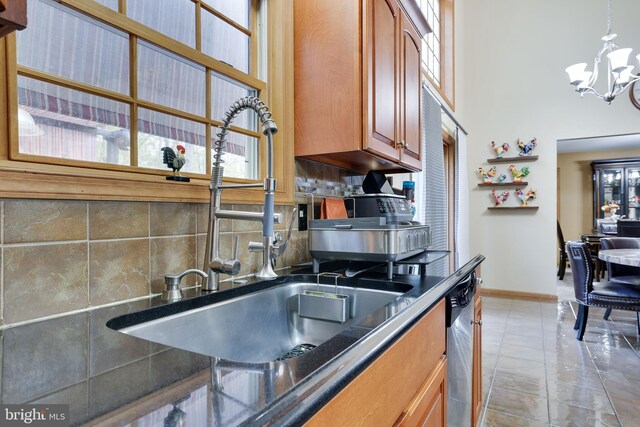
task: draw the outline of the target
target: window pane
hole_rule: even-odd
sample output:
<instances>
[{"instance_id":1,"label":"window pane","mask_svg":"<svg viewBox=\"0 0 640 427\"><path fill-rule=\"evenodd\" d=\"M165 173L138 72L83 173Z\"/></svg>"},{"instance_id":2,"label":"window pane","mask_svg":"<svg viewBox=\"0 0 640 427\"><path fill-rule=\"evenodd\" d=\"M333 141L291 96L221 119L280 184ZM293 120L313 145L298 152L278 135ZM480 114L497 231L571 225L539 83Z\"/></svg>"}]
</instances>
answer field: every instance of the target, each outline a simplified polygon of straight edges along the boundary
<instances>
[{"instance_id":1,"label":"window pane","mask_svg":"<svg viewBox=\"0 0 640 427\"><path fill-rule=\"evenodd\" d=\"M142 99L159 104L202 116L205 116L205 99L206 93L205 89L206 77L205 68L165 50L140 40L138 46L138 96Z\"/></svg>"},{"instance_id":2,"label":"window pane","mask_svg":"<svg viewBox=\"0 0 640 427\"><path fill-rule=\"evenodd\" d=\"M93 95L20 76L18 81L19 125L19 153L123 165L130 165L129 142L130 115L129 105Z\"/></svg>"},{"instance_id":3,"label":"window pane","mask_svg":"<svg viewBox=\"0 0 640 427\"><path fill-rule=\"evenodd\" d=\"M94 0L112 9L117 11L118 9L118 0Z\"/></svg>"},{"instance_id":4,"label":"window pane","mask_svg":"<svg viewBox=\"0 0 640 427\"><path fill-rule=\"evenodd\" d=\"M129 93L129 58L128 35L98 22L88 17L72 11L68 8L49 1L33 0L28 3L29 26L24 30L17 32L17 54L18 64L73 80L121 93Z\"/></svg>"},{"instance_id":5,"label":"window pane","mask_svg":"<svg viewBox=\"0 0 640 427\"><path fill-rule=\"evenodd\" d=\"M236 81L213 72L212 77L212 117L210 118L222 121L227 110L234 102L240 98L248 96L257 96L257 90L249 88ZM257 131L257 114L252 110L246 109L234 119L233 125L250 130Z\"/></svg>"},{"instance_id":6,"label":"window pane","mask_svg":"<svg viewBox=\"0 0 640 427\"><path fill-rule=\"evenodd\" d=\"M167 36L177 40L191 47L195 47L195 4L190 0L127 0L127 15L133 19Z\"/></svg>"},{"instance_id":7,"label":"window pane","mask_svg":"<svg viewBox=\"0 0 640 427\"><path fill-rule=\"evenodd\" d=\"M206 2L215 9L239 24L248 29L249 27L249 22L250 0L209 0Z\"/></svg>"},{"instance_id":8,"label":"window pane","mask_svg":"<svg viewBox=\"0 0 640 427\"><path fill-rule=\"evenodd\" d=\"M258 151L259 140L255 138L234 132L228 132L225 153L222 158L224 161L224 177L242 178L255 180L259 179L258 173L259 169L259 149ZM217 128L213 129L212 147L214 147L216 139ZM212 149L212 157L214 153Z\"/></svg>"},{"instance_id":9,"label":"window pane","mask_svg":"<svg viewBox=\"0 0 640 427\"><path fill-rule=\"evenodd\" d=\"M138 108L138 166L156 169L172 169L163 163L162 147L171 147L176 153L178 145L182 145L185 149L186 164L181 168L180 172L188 172L206 174L206 144L205 125L200 123L141 108Z\"/></svg>"},{"instance_id":10,"label":"window pane","mask_svg":"<svg viewBox=\"0 0 640 427\"><path fill-rule=\"evenodd\" d=\"M204 53L226 63L243 72L249 73L250 37L203 9L202 14L202 49Z\"/></svg>"}]
</instances>

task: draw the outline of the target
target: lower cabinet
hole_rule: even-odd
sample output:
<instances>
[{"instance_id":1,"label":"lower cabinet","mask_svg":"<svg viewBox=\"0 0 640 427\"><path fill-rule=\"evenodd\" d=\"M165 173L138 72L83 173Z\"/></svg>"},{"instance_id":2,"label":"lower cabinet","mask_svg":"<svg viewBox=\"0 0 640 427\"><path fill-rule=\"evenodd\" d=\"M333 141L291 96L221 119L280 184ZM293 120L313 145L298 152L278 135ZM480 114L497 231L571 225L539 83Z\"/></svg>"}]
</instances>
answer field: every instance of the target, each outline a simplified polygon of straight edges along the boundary
<instances>
[{"instance_id":1,"label":"lower cabinet","mask_svg":"<svg viewBox=\"0 0 640 427\"><path fill-rule=\"evenodd\" d=\"M476 426L481 415L482 407L482 326L482 298L477 291L474 306L473 346L472 381L472 427Z\"/></svg>"},{"instance_id":2,"label":"lower cabinet","mask_svg":"<svg viewBox=\"0 0 640 427\"><path fill-rule=\"evenodd\" d=\"M394 425L409 426L419 425L432 426L446 426L446 370L445 343L446 337L445 314L445 303L443 299L426 314L309 420L307 426L390 426Z\"/></svg>"},{"instance_id":3,"label":"lower cabinet","mask_svg":"<svg viewBox=\"0 0 640 427\"><path fill-rule=\"evenodd\" d=\"M394 427L411 427L415 426L438 427L446 427L446 417L447 411L446 404L447 388L446 378L447 368L446 357L443 355L438 365L425 382L407 409L403 412L394 425Z\"/></svg>"}]
</instances>

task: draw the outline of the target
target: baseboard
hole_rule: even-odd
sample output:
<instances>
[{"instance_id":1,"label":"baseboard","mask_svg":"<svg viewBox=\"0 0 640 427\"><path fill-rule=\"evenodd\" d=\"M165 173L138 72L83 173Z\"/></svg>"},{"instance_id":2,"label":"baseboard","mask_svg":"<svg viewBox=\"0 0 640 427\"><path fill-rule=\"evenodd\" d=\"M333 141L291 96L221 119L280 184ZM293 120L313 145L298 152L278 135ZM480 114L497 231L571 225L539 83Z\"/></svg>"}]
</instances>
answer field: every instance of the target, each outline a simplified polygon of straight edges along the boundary
<instances>
[{"instance_id":1,"label":"baseboard","mask_svg":"<svg viewBox=\"0 0 640 427\"><path fill-rule=\"evenodd\" d=\"M538 301L557 301L557 295L545 294L534 293L517 291L505 290L494 289L480 288L480 294L483 296L495 297L500 298L516 299Z\"/></svg>"}]
</instances>

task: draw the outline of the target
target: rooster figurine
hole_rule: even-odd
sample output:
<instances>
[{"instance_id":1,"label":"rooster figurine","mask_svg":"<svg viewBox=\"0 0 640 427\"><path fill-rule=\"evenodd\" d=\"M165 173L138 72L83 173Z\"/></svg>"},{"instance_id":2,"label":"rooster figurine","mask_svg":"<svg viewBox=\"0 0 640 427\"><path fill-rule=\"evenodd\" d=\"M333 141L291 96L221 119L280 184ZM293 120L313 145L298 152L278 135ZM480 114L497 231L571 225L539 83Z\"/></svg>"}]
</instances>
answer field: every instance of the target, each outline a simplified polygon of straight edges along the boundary
<instances>
[{"instance_id":1,"label":"rooster figurine","mask_svg":"<svg viewBox=\"0 0 640 427\"><path fill-rule=\"evenodd\" d=\"M495 153L496 154L496 158L502 158L504 153L508 151L509 149L509 144L505 143L501 145L496 145L494 141L492 141L491 144L492 149Z\"/></svg>"},{"instance_id":2,"label":"rooster figurine","mask_svg":"<svg viewBox=\"0 0 640 427\"><path fill-rule=\"evenodd\" d=\"M537 139L533 138L529 143L525 143L519 139L516 142L516 144L520 150L519 155L520 156L530 156L537 145Z\"/></svg>"},{"instance_id":3,"label":"rooster figurine","mask_svg":"<svg viewBox=\"0 0 640 427\"><path fill-rule=\"evenodd\" d=\"M487 170L485 170L481 167L479 168L478 173L482 176L484 184L485 183L492 183L491 178L495 176L496 174L496 166L493 166L493 167Z\"/></svg>"},{"instance_id":4,"label":"rooster figurine","mask_svg":"<svg viewBox=\"0 0 640 427\"><path fill-rule=\"evenodd\" d=\"M163 152L163 163L167 165L167 167L172 169L174 173L174 176L167 177L166 180L171 180L185 182L189 182L190 178L180 176L179 170L184 166L186 162L185 153L186 152L185 147L181 145L176 145L177 153L172 148L168 147L164 147L160 150Z\"/></svg>"},{"instance_id":5,"label":"rooster figurine","mask_svg":"<svg viewBox=\"0 0 640 427\"><path fill-rule=\"evenodd\" d=\"M494 201L496 207L498 207L502 206L505 201L509 198L510 194L508 191L506 191L500 194L496 193L495 189L493 189L491 193L491 196Z\"/></svg>"},{"instance_id":6,"label":"rooster figurine","mask_svg":"<svg viewBox=\"0 0 640 427\"><path fill-rule=\"evenodd\" d=\"M526 167L522 167L519 171L513 164L509 166L509 169L513 177L513 182L517 183L522 182L522 178L526 176L530 173L529 167L525 166Z\"/></svg>"},{"instance_id":7,"label":"rooster figurine","mask_svg":"<svg viewBox=\"0 0 640 427\"><path fill-rule=\"evenodd\" d=\"M520 199L521 203L521 207L523 207L527 206L527 202L530 200L535 200L536 198L536 192L535 190L531 190L529 191L525 194L522 190L516 188L515 192L516 196Z\"/></svg>"}]
</instances>

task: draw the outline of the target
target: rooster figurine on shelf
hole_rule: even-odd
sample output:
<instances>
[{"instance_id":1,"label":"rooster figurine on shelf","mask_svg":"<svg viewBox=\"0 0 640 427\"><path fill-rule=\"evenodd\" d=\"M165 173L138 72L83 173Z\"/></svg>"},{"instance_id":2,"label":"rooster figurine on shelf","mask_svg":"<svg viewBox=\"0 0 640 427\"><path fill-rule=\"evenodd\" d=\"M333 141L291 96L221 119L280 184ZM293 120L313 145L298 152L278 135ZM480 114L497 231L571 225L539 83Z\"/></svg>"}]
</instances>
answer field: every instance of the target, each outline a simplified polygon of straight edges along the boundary
<instances>
[{"instance_id":1,"label":"rooster figurine on shelf","mask_svg":"<svg viewBox=\"0 0 640 427\"><path fill-rule=\"evenodd\" d=\"M478 173L482 176L484 184L485 183L492 183L492 182L491 178L495 176L497 171L496 166L494 166L489 169L485 170L481 167L479 168Z\"/></svg>"},{"instance_id":2,"label":"rooster figurine on shelf","mask_svg":"<svg viewBox=\"0 0 640 427\"><path fill-rule=\"evenodd\" d=\"M508 191L503 192L500 194L497 193L495 189L493 189L491 193L491 196L494 202L496 207L498 207L502 206L505 201L509 198L510 194Z\"/></svg>"},{"instance_id":3,"label":"rooster figurine on shelf","mask_svg":"<svg viewBox=\"0 0 640 427\"><path fill-rule=\"evenodd\" d=\"M537 145L537 139L534 137L529 143L525 143L521 140L519 138L516 142L516 144L520 150L519 155L520 156L530 156Z\"/></svg>"},{"instance_id":4,"label":"rooster figurine on shelf","mask_svg":"<svg viewBox=\"0 0 640 427\"><path fill-rule=\"evenodd\" d=\"M496 153L496 158L502 158L504 153L508 151L509 149L509 144L505 143L501 145L497 145L493 140L491 143L492 150Z\"/></svg>"},{"instance_id":5,"label":"rooster figurine on shelf","mask_svg":"<svg viewBox=\"0 0 640 427\"><path fill-rule=\"evenodd\" d=\"M185 151L186 153L185 147L181 145L176 145L177 153L172 148L168 147L164 147L160 150L163 152L163 163L167 165L167 167L172 169L175 175L166 177L167 180L170 180L184 182L189 182L191 178L180 176L179 172L186 162Z\"/></svg>"},{"instance_id":6,"label":"rooster figurine on shelf","mask_svg":"<svg viewBox=\"0 0 640 427\"><path fill-rule=\"evenodd\" d=\"M509 166L509 169L513 177L513 182L517 183L522 182L522 178L526 176L530 173L529 167L525 166L526 167L522 167L519 171L513 164Z\"/></svg>"},{"instance_id":7,"label":"rooster figurine on shelf","mask_svg":"<svg viewBox=\"0 0 640 427\"><path fill-rule=\"evenodd\" d=\"M516 195L521 202L521 207L523 207L527 206L528 201L531 200L535 200L536 198L536 192L535 190L531 190L529 191L525 194L522 190L516 188L515 193Z\"/></svg>"}]
</instances>

